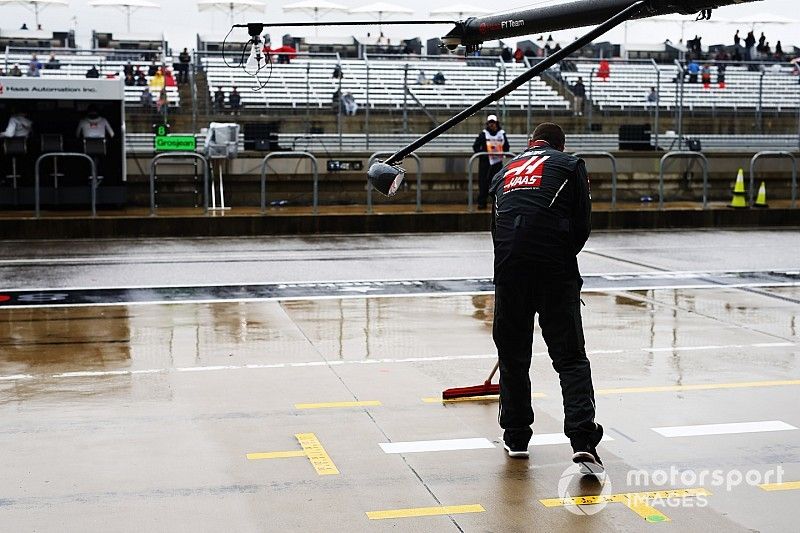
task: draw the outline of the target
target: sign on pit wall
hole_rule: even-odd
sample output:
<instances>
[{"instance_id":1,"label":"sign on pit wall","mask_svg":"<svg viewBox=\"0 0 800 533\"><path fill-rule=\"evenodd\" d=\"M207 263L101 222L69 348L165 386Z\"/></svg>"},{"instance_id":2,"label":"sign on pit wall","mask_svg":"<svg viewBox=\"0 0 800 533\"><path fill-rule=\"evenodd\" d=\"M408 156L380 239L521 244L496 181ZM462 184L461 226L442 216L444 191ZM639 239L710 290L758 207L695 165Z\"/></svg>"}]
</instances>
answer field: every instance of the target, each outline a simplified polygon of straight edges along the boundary
<instances>
[{"instance_id":1,"label":"sign on pit wall","mask_svg":"<svg viewBox=\"0 0 800 533\"><path fill-rule=\"evenodd\" d=\"M30 100L69 100L120 101L124 100L124 85L120 79L70 79L50 78L0 77L0 101L17 99Z\"/></svg>"}]
</instances>

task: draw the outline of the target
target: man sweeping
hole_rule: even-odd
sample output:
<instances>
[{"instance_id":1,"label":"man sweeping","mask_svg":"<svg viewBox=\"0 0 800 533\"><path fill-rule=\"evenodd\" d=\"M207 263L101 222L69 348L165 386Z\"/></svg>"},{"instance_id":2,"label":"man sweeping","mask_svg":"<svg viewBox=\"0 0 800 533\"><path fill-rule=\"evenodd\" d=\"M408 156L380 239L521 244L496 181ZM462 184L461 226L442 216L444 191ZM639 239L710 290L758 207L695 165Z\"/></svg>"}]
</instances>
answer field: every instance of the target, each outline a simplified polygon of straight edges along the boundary
<instances>
[{"instance_id":1,"label":"man sweeping","mask_svg":"<svg viewBox=\"0 0 800 533\"><path fill-rule=\"evenodd\" d=\"M531 404L531 383L529 374L532 354L534 319L536 314L554 367L559 375L564 405L564 431L574 450L573 462L581 464L584 473L600 473L604 468L595 448L603 436L603 427L595 422L595 405L590 366L585 351L580 309L582 281L576 257L589 237L591 204L589 183L584 161L564 153L565 135L560 126L549 122L538 126L530 137L528 149L508 163L493 179L490 190L495 199L492 229L495 253L494 273L495 301L493 336L498 351L500 375L500 424L504 431L504 446L510 457L527 458L534 416Z\"/></svg>"}]
</instances>

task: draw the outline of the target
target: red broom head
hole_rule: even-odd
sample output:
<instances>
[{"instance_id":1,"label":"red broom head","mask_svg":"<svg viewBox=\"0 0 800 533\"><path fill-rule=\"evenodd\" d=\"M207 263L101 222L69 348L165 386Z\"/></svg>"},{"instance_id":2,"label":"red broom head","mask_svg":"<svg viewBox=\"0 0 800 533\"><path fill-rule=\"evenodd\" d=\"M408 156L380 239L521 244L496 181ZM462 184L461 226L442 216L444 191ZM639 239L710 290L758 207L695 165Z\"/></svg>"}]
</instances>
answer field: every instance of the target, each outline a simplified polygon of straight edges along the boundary
<instances>
[{"instance_id":1,"label":"red broom head","mask_svg":"<svg viewBox=\"0 0 800 533\"><path fill-rule=\"evenodd\" d=\"M486 396L499 395L500 391L499 384L493 384L488 381L481 385L469 387L453 388L443 391L442 396L443 400L449 400L461 398Z\"/></svg>"}]
</instances>

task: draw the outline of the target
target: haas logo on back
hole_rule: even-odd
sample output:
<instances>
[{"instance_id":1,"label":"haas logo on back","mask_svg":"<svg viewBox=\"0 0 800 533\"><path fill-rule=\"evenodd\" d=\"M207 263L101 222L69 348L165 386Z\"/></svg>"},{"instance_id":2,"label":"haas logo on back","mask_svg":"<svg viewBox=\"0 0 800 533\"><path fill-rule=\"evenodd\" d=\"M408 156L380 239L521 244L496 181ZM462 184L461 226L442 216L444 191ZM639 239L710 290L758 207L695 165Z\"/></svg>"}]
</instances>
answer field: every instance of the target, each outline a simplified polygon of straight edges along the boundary
<instances>
[{"instance_id":1,"label":"haas logo on back","mask_svg":"<svg viewBox=\"0 0 800 533\"><path fill-rule=\"evenodd\" d=\"M527 159L523 159L513 162L508 166L504 175L504 192L509 192L523 188L536 188L540 187L545 166L545 162L551 157L535 155Z\"/></svg>"}]
</instances>

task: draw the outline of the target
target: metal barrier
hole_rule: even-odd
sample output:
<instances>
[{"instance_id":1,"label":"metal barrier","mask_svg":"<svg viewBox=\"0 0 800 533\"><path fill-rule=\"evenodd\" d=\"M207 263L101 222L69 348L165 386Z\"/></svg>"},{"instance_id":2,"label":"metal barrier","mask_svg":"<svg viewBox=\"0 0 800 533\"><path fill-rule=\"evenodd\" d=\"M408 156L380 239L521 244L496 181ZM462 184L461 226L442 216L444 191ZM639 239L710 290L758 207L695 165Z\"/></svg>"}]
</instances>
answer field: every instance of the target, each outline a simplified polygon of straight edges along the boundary
<instances>
[{"instance_id":1,"label":"metal barrier","mask_svg":"<svg viewBox=\"0 0 800 533\"><path fill-rule=\"evenodd\" d=\"M416 212L421 212L422 210L421 194L422 174L422 163L420 157L413 153L406 156L415 160L417 167L416 205ZM372 192L373 188L371 183L367 182L367 213L372 215L373 209ZM370 168L377 158L384 155L391 155L395 152L388 151L374 152L369 158L367 167Z\"/></svg>"},{"instance_id":2,"label":"metal barrier","mask_svg":"<svg viewBox=\"0 0 800 533\"><path fill-rule=\"evenodd\" d=\"M201 154L193 152L175 152L173 153L164 153L156 155L151 161L150 168L150 190L151 216L155 216L156 212L155 195L155 185L156 169L159 162L164 159L193 159L195 163L199 159L203 164L204 179L203 192L204 213L208 214L209 182L209 164L207 158Z\"/></svg>"},{"instance_id":3,"label":"metal barrier","mask_svg":"<svg viewBox=\"0 0 800 533\"><path fill-rule=\"evenodd\" d=\"M611 203L611 208L616 210L617 196L617 182L618 178L617 159L614 155L609 152L601 151L586 151L582 152L577 152L573 154L576 157L582 158L589 157L606 158L610 160L612 168L612 180Z\"/></svg>"},{"instance_id":4,"label":"metal barrier","mask_svg":"<svg viewBox=\"0 0 800 533\"><path fill-rule=\"evenodd\" d=\"M797 159L793 154L787 151L762 151L757 153L752 157L750 165L750 183L749 204L752 208L754 204L754 191L755 169L756 162L760 159L767 157L782 157L791 159L792 163L792 178L791 201L791 208L796 208L797 184Z\"/></svg>"},{"instance_id":5,"label":"metal barrier","mask_svg":"<svg viewBox=\"0 0 800 533\"><path fill-rule=\"evenodd\" d=\"M91 191L91 205L92 217L96 217L96 200L97 178L97 169L95 161L89 156L83 153L65 152L67 153L52 153L44 154L38 157L35 164L35 217L40 219L40 167L43 160L51 157L68 158L70 157L84 159L89 161L92 174Z\"/></svg>"},{"instance_id":6,"label":"metal barrier","mask_svg":"<svg viewBox=\"0 0 800 533\"><path fill-rule=\"evenodd\" d=\"M468 167L468 211L473 213L473 174L474 162L478 157L492 155L506 157L516 157L516 153L510 152L491 153L489 152L477 152L472 155L469 160L467 165Z\"/></svg>"},{"instance_id":7,"label":"metal barrier","mask_svg":"<svg viewBox=\"0 0 800 533\"><path fill-rule=\"evenodd\" d=\"M313 189L312 212L315 216L318 212L318 183L319 179L318 166L318 161L316 157L309 152L301 151L285 151L283 152L272 152L263 158L261 168L261 210L262 214L266 213L266 201L267 197L266 190L266 179L268 167L268 161L273 158L285 158L310 159L313 171Z\"/></svg>"},{"instance_id":8,"label":"metal barrier","mask_svg":"<svg viewBox=\"0 0 800 533\"><path fill-rule=\"evenodd\" d=\"M661 158L660 165L659 188L659 209L664 209L664 173L665 163L672 158L690 158L699 159L703 165L703 209L707 209L708 201L708 189L709 167L709 162L705 155L699 152L689 151L673 151L667 153Z\"/></svg>"}]
</instances>

